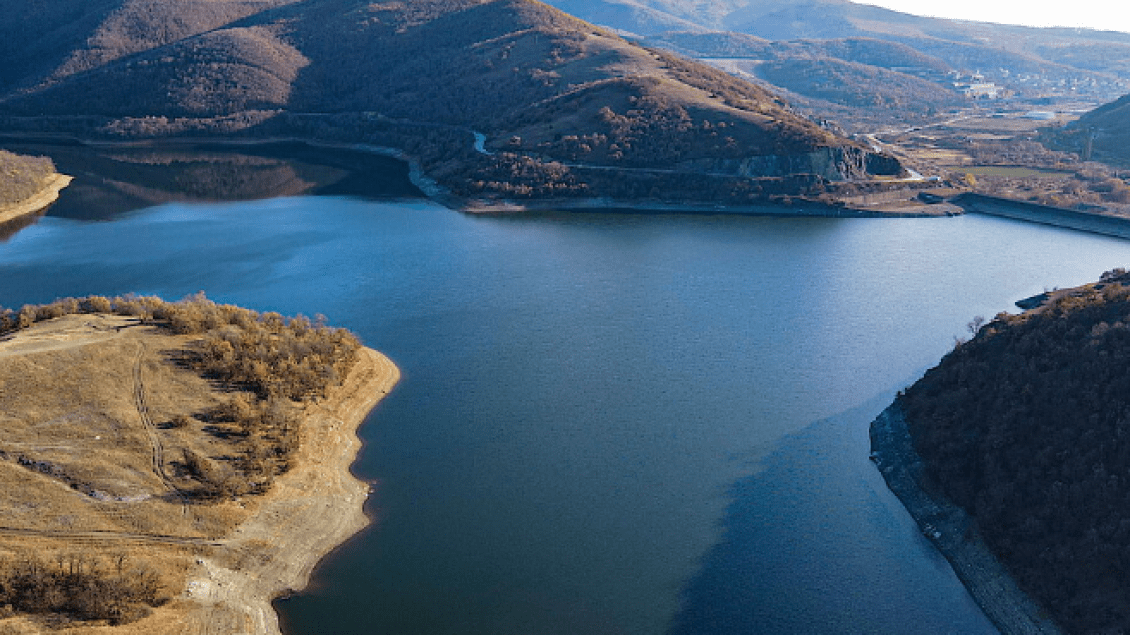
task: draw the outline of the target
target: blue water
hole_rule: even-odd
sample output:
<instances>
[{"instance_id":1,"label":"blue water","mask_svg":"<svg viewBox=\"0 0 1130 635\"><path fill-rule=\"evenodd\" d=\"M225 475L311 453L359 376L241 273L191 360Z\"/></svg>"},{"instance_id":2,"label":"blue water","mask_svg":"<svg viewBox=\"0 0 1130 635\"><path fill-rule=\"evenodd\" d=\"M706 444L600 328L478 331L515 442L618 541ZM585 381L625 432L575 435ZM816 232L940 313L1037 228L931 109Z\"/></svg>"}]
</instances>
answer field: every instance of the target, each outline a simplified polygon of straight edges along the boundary
<instances>
[{"instance_id":1,"label":"blue water","mask_svg":"<svg viewBox=\"0 0 1130 635\"><path fill-rule=\"evenodd\" d=\"M868 460L866 425L903 388L946 353L971 317L1012 310L1012 302L1052 287L1079 284L1130 261L1130 242L982 217L921 220L867 220L618 215L465 216L425 203L394 203L311 197L210 205L168 204L94 222L47 217L0 245L0 304L14 306L68 295L154 293L172 299L201 290L219 301L293 314L323 314L395 359L404 380L369 418L356 474L377 484L368 508L376 523L323 563L309 592L278 604L288 635L341 634L983 633L993 631L942 560L921 537Z\"/></svg>"}]
</instances>

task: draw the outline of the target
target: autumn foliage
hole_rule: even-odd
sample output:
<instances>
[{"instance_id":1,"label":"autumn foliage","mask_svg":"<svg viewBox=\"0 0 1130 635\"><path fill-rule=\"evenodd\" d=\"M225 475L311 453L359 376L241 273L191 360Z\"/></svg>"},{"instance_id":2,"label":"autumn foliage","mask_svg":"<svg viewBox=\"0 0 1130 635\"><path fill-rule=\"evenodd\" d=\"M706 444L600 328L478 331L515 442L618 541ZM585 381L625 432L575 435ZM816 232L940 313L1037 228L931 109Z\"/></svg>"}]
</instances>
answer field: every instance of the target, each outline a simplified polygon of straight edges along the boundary
<instances>
[{"instance_id":1,"label":"autumn foliage","mask_svg":"<svg viewBox=\"0 0 1130 635\"><path fill-rule=\"evenodd\" d=\"M149 608L167 601L159 574L147 564L130 560L124 552L107 557L78 552L59 553L50 561L40 554L28 553L0 560L0 618L19 612L23 613L64 615L77 620L103 620L115 625L134 621L148 614Z\"/></svg>"}]
</instances>

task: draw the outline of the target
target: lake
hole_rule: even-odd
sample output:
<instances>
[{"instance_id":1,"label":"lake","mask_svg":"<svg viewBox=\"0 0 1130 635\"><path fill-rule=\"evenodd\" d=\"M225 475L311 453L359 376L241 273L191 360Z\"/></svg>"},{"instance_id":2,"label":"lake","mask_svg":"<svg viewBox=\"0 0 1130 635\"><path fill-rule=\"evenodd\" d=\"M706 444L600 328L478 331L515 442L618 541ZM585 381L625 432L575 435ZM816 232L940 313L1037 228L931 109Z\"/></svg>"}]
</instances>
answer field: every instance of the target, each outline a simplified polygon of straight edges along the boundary
<instances>
[{"instance_id":1,"label":"lake","mask_svg":"<svg viewBox=\"0 0 1130 635\"><path fill-rule=\"evenodd\" d=\"M391 357L403 370L403 380L361 429L365 446L354 471L376 487L368 508L375 523L322 563L308 592L277 603L288 635L336 634L991 633L993 629L887 488L868 458L867 424L904 388L949 350L974 316L1014 310L1012 302L1050 288L1081 284L1130 261L1130 242L982 216L892 220L665 215L546 214L473 218L412 198L402 184L364 197L308 196L229 202L188 202L98 208L99 197L65 192L59 208L0 244L0 304L12 306L70 295L140 293L175 299L203 289L214 300L291 314L323 314Z\"/></svg>"}]
</instances>

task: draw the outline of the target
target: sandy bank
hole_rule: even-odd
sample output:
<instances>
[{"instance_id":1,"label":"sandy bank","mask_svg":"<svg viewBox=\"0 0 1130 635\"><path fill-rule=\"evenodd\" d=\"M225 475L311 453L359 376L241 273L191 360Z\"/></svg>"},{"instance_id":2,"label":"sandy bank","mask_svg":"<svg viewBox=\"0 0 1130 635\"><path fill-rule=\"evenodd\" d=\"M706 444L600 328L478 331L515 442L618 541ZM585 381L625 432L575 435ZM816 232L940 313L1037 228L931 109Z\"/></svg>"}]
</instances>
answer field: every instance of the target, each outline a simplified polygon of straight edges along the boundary
<instances>
[{"instance_id":1,"label":"sandy bank","mask_svg":"<svg viewBox=\"0 0 1130 635\"><path fill-rule=\"evenodd\" d=\"M294 468L278 479L269 494L253 503L256 507L253 514L208 556L198 558L183 597L191 607L179 632L224 635L243 633L259 635L281 633L271 600L307 586L312 570L318 561L369 523L362 509L370 487L352 476L350 468L361 446L356 431L370 410L391 390L399 378L399 370L387 357L370 349L364 349L344 385L335 390L329 398L307 406L301 447Z\"/></svg>"},{"instance_id":2,"label":"sandy bank","mask_svg":"<svg viewBox=\"0 0 1130 635\"><path fill-rule=\"evenodd\" d=\"M891 405L872 422L870 430L872 457L892 492L898 497L923 532L948 561L976 603L1004 635L1057 635L1061 632L1056 625L1042 615L1040 607L1018 587L1006 570L984 544L973 520L962 509L939 497L933 497L924 486L922 460L914 449L905 420L897 405Z\"/></svg>"},{"instance_id":3,"label":"sandy bank","mask_svg":"<svg viewBox=\"0 0 1130 635\"><path fill-rule=\"evenodd\" d=\"M60 192L71 182L73 177L57 173L50 176L44 187L33 196L16 203L5 205L0 205L0 224L12 221L29 214L39 212L57 200Z\"/></svg>"}]
</instances>

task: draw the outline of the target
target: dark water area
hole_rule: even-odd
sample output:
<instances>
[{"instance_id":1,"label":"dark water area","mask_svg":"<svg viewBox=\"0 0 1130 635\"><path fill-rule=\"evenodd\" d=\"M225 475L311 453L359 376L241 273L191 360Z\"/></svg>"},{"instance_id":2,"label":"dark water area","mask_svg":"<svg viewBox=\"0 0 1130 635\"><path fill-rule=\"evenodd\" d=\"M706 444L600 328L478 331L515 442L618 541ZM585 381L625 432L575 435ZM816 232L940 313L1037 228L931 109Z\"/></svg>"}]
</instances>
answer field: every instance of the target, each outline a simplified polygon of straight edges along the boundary
<instances>
[{"instance_id":1,"label":"dark water area","mask_svg":"<svg viewBox=\"0 0 1130 635\"><path fill-rule=\"evenodd\" d=\"M891 497L877 471L868 468L869 439L865 433L877 410L887 407L895 395L884 393L854 409L820 421L783 439L778 449L763 461L759 472L738 480L728 490L729 503L721 523L722 537L704 555L700 570L684 585L680 610L676 613L669 635L735 635L749 633L803 634L817 632L826 634L947 632L952 633L993 632L978 612L951 608L969 606L963 588L953 584L950 565L927 544L914 522ZM922 546L922 557L908 561L905 551L884 548L896 544ZM898 598L899 611L891 611L891 598Z\"/></svg>"},{"instance_id":2,"label":"dark water area","mask_svg":"<svg viewBox=\"0 0 1130 635\"><path fill-rule=\"evenodd\" d=\"M892 397L948 351L971 317L1013 310L1012 302L1050 288L1079 284L1130 261L1130 242L985 217L881 220L601 214L471 217L422 202L303 196L231 203L171 203L124 212L92 210L81 218L52 213L0 243L0 305L11 306L68 296L135 292L173 299L202 290L218 301L289 314L325 314L395 360L404 379L360 431L365 445L353 471L376 487L367 507L375 524L323 561L308 591L277 603L286 634L469 634L994 633L941 557L921 537L868 458L867 425Z\"/></svg>"}]
</instances>

